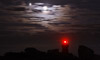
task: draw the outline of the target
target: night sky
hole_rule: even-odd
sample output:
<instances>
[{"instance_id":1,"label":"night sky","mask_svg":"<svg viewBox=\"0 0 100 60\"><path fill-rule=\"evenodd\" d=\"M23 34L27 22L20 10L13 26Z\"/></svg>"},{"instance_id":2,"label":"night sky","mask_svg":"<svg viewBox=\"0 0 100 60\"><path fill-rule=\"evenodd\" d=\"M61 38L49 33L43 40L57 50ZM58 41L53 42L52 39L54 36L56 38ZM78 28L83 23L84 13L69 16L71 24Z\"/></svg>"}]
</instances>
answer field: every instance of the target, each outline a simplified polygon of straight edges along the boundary
<instances>
[{"instance_id":1,"label":"night sky","mask_svg":"<svg viewBox=\"0 0 100 60\"><path fill-rule=\"evenodd\" d=\"M100 55L100 7L99 0L8 0L0 0L0 55L2 55L7 52L19 52L24 50L25 48L30 47L34 47L42 51L46 51L50 49L60 49L61 52L61 40L62 38L66 38L68 39L70 43L69 44L69 52L74 53L72 54L77 55L77 50L79 46L80 45L84 45L94 50L95 53ZM54 12L45 13L29 12L27 10L23 10L19 11L18 9L14 9L15 6L20 7L25 6L23 7L27 7L30 2L32 3L41 2L45 3L61 5L66 5L62 7L60 7L60 9Z\"/></svg>"}]
</instances>

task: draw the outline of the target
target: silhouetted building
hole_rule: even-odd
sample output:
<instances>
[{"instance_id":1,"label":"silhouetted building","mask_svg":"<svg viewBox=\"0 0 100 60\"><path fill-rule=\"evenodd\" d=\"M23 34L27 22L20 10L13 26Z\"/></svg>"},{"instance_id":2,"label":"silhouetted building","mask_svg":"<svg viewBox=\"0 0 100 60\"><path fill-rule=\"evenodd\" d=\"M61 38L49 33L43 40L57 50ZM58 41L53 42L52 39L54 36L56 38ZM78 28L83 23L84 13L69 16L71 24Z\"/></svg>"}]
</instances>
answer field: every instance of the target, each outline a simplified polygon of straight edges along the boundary
<instances>
[{"instance_id":1,"label":"silhouetted building","mask_svg":"<svg viewBox=\"0 0 100 60\"><path fill-rule=\"evenodd\" d=\"M67 40L64 40L62 44L62 53L66 53L64 54L68 53L68 50L69 44Z\"/></svg>"}]
</instances>

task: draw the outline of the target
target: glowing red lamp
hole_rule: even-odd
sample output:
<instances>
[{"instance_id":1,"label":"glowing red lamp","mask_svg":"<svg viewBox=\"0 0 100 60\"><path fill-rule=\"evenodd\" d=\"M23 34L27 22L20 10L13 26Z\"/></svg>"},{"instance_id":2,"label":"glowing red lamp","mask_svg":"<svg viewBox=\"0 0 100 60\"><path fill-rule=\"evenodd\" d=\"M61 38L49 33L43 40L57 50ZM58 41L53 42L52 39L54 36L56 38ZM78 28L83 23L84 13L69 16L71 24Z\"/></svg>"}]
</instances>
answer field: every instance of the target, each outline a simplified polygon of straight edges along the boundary
<instances>
[{"instance_id":1,"label":"glowing red lamp","mask_svg":"<svg viewBox=\"0 0 100 60\"><path fill-rule=\"evenodd\" d=\"M68 45L68 41L66 40L64 40L63 43L64 45Z\"/></svg>"},{"instance_id":2,"label":"glowing red lamp","mask_svg":"<svg viewBox=\"0 0 100 60\"><path fill-rule=\"evenodd\" d=\"M63 53L67 54L68 52L69 43L69 39L65 37L64 37L61 39L62 43L62 53Z\"/></svg>"},{"instance_id":3,"label":"glowing red lamp","mask_svg":"<svg viewBox=\"0 0 100 60\"><path fill-rule=\"evenodd\" d=\"M69 43L68 39L64 38L63 40L62 38L62 44L64 45L68 45Z\"/></svg>"}]
</instances>

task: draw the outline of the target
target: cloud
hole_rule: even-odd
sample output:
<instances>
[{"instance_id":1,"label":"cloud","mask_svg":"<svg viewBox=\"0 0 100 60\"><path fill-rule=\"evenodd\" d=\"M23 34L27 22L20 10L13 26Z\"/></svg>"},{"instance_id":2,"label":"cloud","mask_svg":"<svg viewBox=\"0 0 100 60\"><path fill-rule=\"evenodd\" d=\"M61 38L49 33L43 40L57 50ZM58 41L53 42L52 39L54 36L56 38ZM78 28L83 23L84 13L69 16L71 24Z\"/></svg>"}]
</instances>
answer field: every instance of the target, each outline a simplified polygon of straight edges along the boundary
<instances>
[{"instance_id":1,"label":"cloud","mask_svg":"<svg viewBox=\"0 0 100 60\"><path fill-rule=\"evenodd\" d=\"M0 2L6 5L14 5L19 4L25 0L0 0Z\"/></svg>"}]
</instances>

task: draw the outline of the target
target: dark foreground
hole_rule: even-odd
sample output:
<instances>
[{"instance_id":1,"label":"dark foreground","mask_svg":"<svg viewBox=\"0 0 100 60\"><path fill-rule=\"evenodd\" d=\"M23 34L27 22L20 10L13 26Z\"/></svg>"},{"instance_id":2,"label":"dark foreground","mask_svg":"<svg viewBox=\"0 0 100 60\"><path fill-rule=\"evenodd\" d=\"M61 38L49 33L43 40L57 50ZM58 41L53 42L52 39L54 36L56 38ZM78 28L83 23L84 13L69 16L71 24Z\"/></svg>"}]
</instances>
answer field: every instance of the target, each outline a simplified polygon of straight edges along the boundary
<instances>
[{"instance_id":1,"label":"dark foreground","mask_svg":"<svg viewBox=\"0 0 100 60\"><path fill-rule=\"evenodd\" d=\"M77 57L73 55L70 53L63 53L58 51L60 50L56 49L52 50L48 50L48 52L43 52L38 50L34 48L27 48L22 52L8 52L3 55L5 56L0 56L0 60L100 60L100 55L98 55L94 54L94 51L89 48L85 46L81 46L83 45L79 46L78 51L78 53L79 57Z\"/></svg>"}]
</instances>

